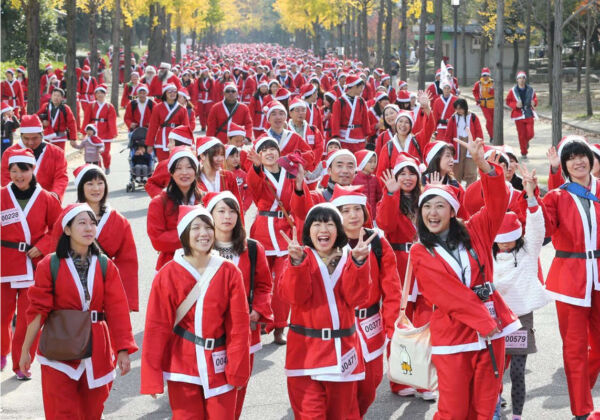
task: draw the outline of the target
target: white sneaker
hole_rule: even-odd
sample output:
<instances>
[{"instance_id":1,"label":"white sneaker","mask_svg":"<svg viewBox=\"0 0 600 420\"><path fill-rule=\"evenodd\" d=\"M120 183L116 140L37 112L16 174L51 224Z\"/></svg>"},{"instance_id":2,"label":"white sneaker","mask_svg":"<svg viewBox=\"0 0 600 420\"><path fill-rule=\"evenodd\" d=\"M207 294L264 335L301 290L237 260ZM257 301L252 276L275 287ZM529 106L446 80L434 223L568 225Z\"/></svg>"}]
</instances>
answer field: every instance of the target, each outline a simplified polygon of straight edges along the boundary
<instances>
[{"instance_id":1,"label":"white sneaker","mask_svg":"<svg viewBox=\"0 0 600 420\"><path fill-rule=\"evenodd\" d=\"M417 392L416 395L418 397L425 401L435 401L437 398L437 393L432 391L425 391L423 392Z\"/></svg>"},{"instance_id":2,"label":"white sneaker","mask_svg":"<svg viewBox=\"0 0 600 420\"><path fill-rule=\"evenodd\" d=\"M404 397L413 396L417 394L417 392L415 388L409 387L411 388L406 388L402 389L397 392L397 395Z\"/></svg>"}]
</instances>

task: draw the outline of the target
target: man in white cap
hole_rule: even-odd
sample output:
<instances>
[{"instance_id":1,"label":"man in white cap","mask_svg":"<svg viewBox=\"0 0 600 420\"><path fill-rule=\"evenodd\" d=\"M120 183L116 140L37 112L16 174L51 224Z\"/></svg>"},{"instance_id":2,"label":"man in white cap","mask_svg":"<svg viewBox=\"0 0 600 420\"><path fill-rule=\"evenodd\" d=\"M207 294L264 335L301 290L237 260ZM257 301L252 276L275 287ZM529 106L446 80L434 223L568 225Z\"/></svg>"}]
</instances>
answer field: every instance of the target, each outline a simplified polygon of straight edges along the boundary
<instances>
[{"instance_id":1,"label":"man in white cap","mask_svg":"<svg viewBox=\"0 0 600 420\"><path fill-rule=\"evenodd\" d=\"M246 105L238 101L238 88L235 83L231 82L225 84L223 89L224 97L223 101L215 102L211 108L207 120L206 136L211 136L219 138L223 144L227 144L228 140L227 138L228 124L232 122L244 127L246 132L246 138L252 139L253 135L253 123L249 109Z\"/></svg>"},{"instance_id":2,"label":"man in white cap","mask_svg":"<svg viewBox=\"0 0 600 420\"><path fill-rule=\"evenodd\" d=\"M446 137L445 133L448 125L448 122L454 112L453 104L457 97L452 94L452 87L449 81L443 78L440 82L440 86L442 90L442 94L433 101L433 111L434 117L437 122L437 130L436 139L445 139Z\"/></svg>"},{"instance_id":3,"label":"man in white cap","mask_svg":"<svg viewBox=\"0 0 600 420\"><path fill-rule=\"evenodd\" d=\"M521 154L521 159L527 159L527 155L529 147L529 142L534 136L534 121L537 117L535 110L538 104L537 96L533 88L526 83L527 77L525 71L519 71L516 77L517 83L508 93L506 99L506 104L512 108L511 119L515 122L517 130Z\"/></svg>"}]
</instances>

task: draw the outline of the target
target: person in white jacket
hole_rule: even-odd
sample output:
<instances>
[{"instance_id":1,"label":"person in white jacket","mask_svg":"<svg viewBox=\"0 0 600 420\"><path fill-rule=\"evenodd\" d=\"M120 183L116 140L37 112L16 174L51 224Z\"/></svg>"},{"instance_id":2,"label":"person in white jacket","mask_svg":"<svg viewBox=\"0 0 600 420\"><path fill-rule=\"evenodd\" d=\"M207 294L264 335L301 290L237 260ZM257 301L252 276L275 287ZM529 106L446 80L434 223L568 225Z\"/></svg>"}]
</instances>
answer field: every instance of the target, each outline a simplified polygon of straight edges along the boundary
<instances>
[{"instance_id":1,"label":"person in white jacket","mask_svg":"<svg viewBox=\"0 0 600 420\"><path fill-rule=\"evenodd\" d=\"M524 170L524 188L526 192L528 204L525 233L516 213L507 212L493 245L494 265L494 285L510 308L519 318L523 328L506 337L506 346L507 364L510 360L510 374L512 385L511 391L513 420L521 419L526 394L525 381L525 367L527 355L536 352L533 324L533 311L542 307L548 302L544 288L538 277L538 260L543 243L545 230L544 218L542 210L534 195L537 184L534 170L531 174Z\"/></svg>"}]
</instances>

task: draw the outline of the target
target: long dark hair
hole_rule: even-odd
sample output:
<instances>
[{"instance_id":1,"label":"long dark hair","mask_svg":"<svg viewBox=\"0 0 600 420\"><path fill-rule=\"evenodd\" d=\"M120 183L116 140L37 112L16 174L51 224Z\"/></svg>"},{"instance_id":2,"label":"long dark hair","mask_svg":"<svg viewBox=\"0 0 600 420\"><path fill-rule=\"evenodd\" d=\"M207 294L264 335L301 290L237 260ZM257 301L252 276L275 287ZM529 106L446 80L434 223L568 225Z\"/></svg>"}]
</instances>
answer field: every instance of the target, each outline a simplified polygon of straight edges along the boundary
<instances>
[{"instance_id":1,"label":"long dark hair","mask_svg":"<svg viewBox=\"0 0 600 420\"><path fill-rule=\"evenodd\" d=\"M232 236L233 250L237 255L241 255L246 248L246 232L242 223L241 212L237 200L233 200L232 198L223 198L222 200L228 207L236 212L237 216L237 220L232 232Z\"/></svg>"},{"instance_id":2,"label":"long dark hair","mask_svg":"<svg viewBox=\"0 0 600 420\"><path fill-rule=\"evenodd\" d=\"M198 172L198 168L190 158L186 157L183 157L176 160L171 167L170 171L171 177L169 183L166 189L166 194L169 199L175 204L175 211L178 212L178 207L180 203L187 202L191 199L192 195L195 195L198 199L201 195L201 194L197 186L197 182L195 177L185 197L183 193L177 185L172 176L180 159L188 159L191 165L195 167L196 176Z\"/></svg>"},{"instance_id":3,"label":"long dark hair","mask_svg":"<svg viewBox=\"0 0 600 420\"><path fill-rule=\"evenodd\" d=\"M470 236L463 222L455 216L450 218L448 238L446 242L450 248L455 249L459 244L463 244L465 248L471 248L471 241ZM418 212L418 217L417 230L420 242L426 247L432 249L439 243L438 235L431 233L424 223L422 215L422 206L436 195L431 196L427 197L419 207Z\"/></svg>"},{"instance_id":4,"label":"long dark hair","mask_svg":"<svg viewBox=\"0 0 600 420\"><path fill-rule=\"evenodd\" d=\"M516 241L515 247L509 252L518 252L521 248L525 249L525 243L523 237L518 238ZM492 252L495 260L497 255L500 251L498 246L496 242L494 242L492 248Z\"/></svg>"},{"instance_id":5,"label":"long dark hair","mask_svg":"<svg viewBox=\"0 0 600 420\"><path fill-rule=\"evenodd\" d=\"M189 256L193 254L190 246L190 233L191 227L193 220L191 221L181 234L180 239L185 256ZM215 230L213 221L209 217L205 215L196 216L201 219L205 223L214 231ZM213 236L213 242L209 251L214 247L215 238Z\"/></svg>"},{"instance_id":6,"label":"long dark hair","mask_svg":"<svg viewBox=\"0 0 600 420\"><path fill-rule=\"evenodd\" d=\"M340 217L332 208L320 207L309 212L304 224L302 235L302 240L305 245L313 249L315 249L314 245L310 236L310 228L314 222L326 222L333 221L335 224L337 233L336 240L333 247L336 248L341 248L347 244L348 239L343 228L342 222Z\"/></svg>"},{"instance_id":7,"label":"long dark hair","mask_svg":"<svg viewBox=\"0 0 600 420\"><path fill-rule=\"evenodd\" d=\"M220 154L225 154L225 146L222 144L218 144L216 145L211 147L203 153L202 154L206 156L211 166L214 170L214 157Z\"/></svg>"},{"instance_id":8,"label":"long dark hair","mask_svg":"<svg viewBox=\"0 0 600 420\"><path fill-rule=\"evenodd\" d=\"M106 210L106 202L108 194L108 184L104 173L96 169L89 169L83 176L78 185L77 190L77 202L83 203L87 203L84 192L84 184L92 180L101 180L104 182L105 188L104 194L100 201L100 217L104 214Z\"/></svg>"},{"instance_id":9,"label":"long dark hair","mask_svg":"<svg viewBox=\"0 0 600 420\"><path fill-rule=\"evenodd\" d=\"M56 254L59 259L65 259L69 257L69 252L71 249L70 241L70 237L65 233L63 228L63 233L59 239L56 250ZM90 244L89 249L90 253L97 256L100 255L100 250L95 240ZM95 215L93 212L87 211L87 213L92 220L97 226L98 223ZM66 226L71 227L75 217L68 222Z\"/></svg>"},{"instance_id":10,"label":"long dark hair","mask_svg":"<svg viewBox=\"0 0 600 420\"><path fill-rule=\"evenodd\" d=\"M410 173L417 176L417 181L415 186L412 191L408 194L404 194L402 190L400 190L400 210L404 215L408 216L412 216L417 214L418 208L418 200L421 193L421 186L418 173L416 169L410 166L404 167L409 170ZM401 171L396 175L396 179L397 179Z\"/></svg>"},{"instance_id":11,"label":"long dark hair","mask_svg":"<svg viewBox=\"0 0 600 420\"><path fill-rule=\"evenodd\" d=\"M423 174L424 175L428 175L437 172L441 175L441 170L440 166L442 157L447 149L452 153L453 157L455 153L455 149L453 145L448 144L442 147L436 154L427 167ZM446 185L450 180L454 180L454 177L450 173L445 175L441 182Z\"/></svg>"}]
</instances>

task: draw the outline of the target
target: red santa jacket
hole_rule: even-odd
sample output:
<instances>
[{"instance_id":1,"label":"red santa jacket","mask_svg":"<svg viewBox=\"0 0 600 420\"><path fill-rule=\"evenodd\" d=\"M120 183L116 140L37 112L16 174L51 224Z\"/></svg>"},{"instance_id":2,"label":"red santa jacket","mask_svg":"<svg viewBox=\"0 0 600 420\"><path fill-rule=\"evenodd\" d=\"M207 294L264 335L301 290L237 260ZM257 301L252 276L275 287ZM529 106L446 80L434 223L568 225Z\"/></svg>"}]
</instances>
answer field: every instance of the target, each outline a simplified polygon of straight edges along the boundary
<instances>
[{"instance_id":1,"label":"red santa jacket","mask_svg":"<svg viewBox=\"0 0 600 420\"><path fill-rule=\"evenodd\" d=\"M188 119L189 123L188 125L193 134L194 131L196 126L196 113L195 113L193 105L191 103L186 106L186 111L188 115Z\"/></svg>"},{"instance_id":2,"label":"red santa jacket","mask_svg":"<svg viewBox=\"0 0 600 420\"><path fill-rule=\"evenodd\" d=\"M47 116L46 120L49 122L56 136L50 140L53 143L65 142L67 140L77 140L77 128L75 119L71 109L65 102L56 107L51 101L42 105L36 114L40 116L43 114Z\"/></svg>"},{"instance_id":3,"label":"red santa jacket","mask_svg":"<svg viewBox=\"0 0 600 420\"><path fill-rule=\"evenodd\" d=\"M155 106L158 106L148 97L145 103L141 104L138 99L134 99L127 104L124 117L124 121L130 132L137 127L144 127L148 128L150 123L152 112ZM136 123L136 127L132 127L131 128L132 123Z\"/></svg>"},{"instance_id":4,"label":"red santa jacket","mask_svg":"<svg viewBox=\"0 0 600 420\"><path fill-rule=\"evenodd\" d=\"M181 87L181 83L178 77L169 71L170 74L167 77L164 82L158 76L154 76L150 82L146 82L149 87L149 95L157 99L161 98L163 93L162 91L163 85L171 83L175 85L179 91Z\"/></svg>"},{"instance_id":5,"label":"red santa jacket","mask_svg":"<svg viewBox=\"0 0 600 420\"><path fill-rule=\"evenodd\" d=\"M121 100L120 105L122 108L126 108L129 103L137 96L137 90L140 85L140 83L139 82L136 86L131 82L124 84L122 96Z\"/></svg>"},{"instance_id":6,"label":"red santa jacket","mask_svg":"<svg viewBox=\"0 0 600 420\"><path fill-rule=\"evenodd\" d=\"M537 118L537 114L534 109L538 106L538 101L537 96L534 89L530 85L526 85L527 91L526 96L526 102L529 102L529 104L525 103L523 108L517 108L517 104L519 96L517 92L517 84L508 92L506 99L506 105L512 108L511 117L512 121L528 118ZM525 108L528 104L531 108L530 110L526 110Z\"/></svg>"},{"instance_id":7,"label":"red santa jacket","mask_svg":"<svg viewBox=\"0 0 600 420\"><path fill-rule=\"evenodd\" d=\"M21 84L19 81L13 78L12 82L7 81L9 80L4 80L0 83L1 101L6 103L10 106L14 108L21 109L25 112L25 105L24 96Z\"/></svg>"},{"instance_id":8,"label":"red santa jacket","mask_svg":"<svg viewBox=\"0 0 600 420\"><path fill-rule=\"evenodd\" d=\"M28 89L28 78L25 77L21 79L16 79L20 82L22 91L24 96L24 100L27 101Z\"/></svg>"},{"instance_id":9,"label":"red santa jacket","mask_svg":"<svg viewBox=\"0 0 600 420\"><path fill-rule=\"evenodd\" d=\"M311 104L307 102L307 107L306 120L310 126L315 126L323 135L324 131L323 122L323 118L321 110L317 104Z\"/></svg>"},{"instance_id":10,"label":"red santa jacket","mask_svg":"<svg viewBox=\"0 0 600 420\"><path fill-rule=\"evenodd\" d=\"M0 234L3 242L24 243L39 249L43 256L53 251L49 234L62 209L58 200L38 184L24 209L22 209L12 189L12 182L2 188L0 193L1 219ZM0 255L1 269L0 283L11 283L12 288L27 287L33 284L35 267L42 257L31 260L25 252L17 249L2 246L2 251Z\"/></svg>"},{"instance_id":11,"label":"red santa jacket","mask_svg":"<svg viewBox=\"0 0 600 420\"><path fill-rule=\"evenodd\" d=\"M373 220L376 218L377 204L381 200L383 192L379 179L373 174L365 174L362 170L358 170L354 179L351 185L362 185L364 189L362 192L367 196L367 206L370 215Z\"/></svg>"},{"instance_id":12,"label":"red santa jacket","mask_svg":"<svg viewBox=\"0 0 600 420\"><path fill-rule=\"evenodd\" d=\"M309 171L315 168L317 160L310 145L309 145L297 134L293 131L284 128L282 131L281 138L279 141L280 156L285 156L297 151L301 153L302 158L304 161L304 167ZM259 137L269 136L276 138L273 134L272 129L269 129L265 134Z\"/></svg>"},{"instance_id":13,"label":"red santa jacket","mask_svg":"<svg viewBox=\"0 0 600 420\"><path fill-rule=\"evenodd\" d=\"M233 172L225 170L217 170L214 183L209 180L202 171L200 171L197 180L197 185L202 191L211 192L215 192L228 191L232 192L238 201L238 203L242 203L242 200L239 191L237 180L235 175ZM242 213L242 219L243 217L243 211Z\"/></svg>"},{"instance_id":14,"label":"red santa jacket","mask_svg":"<svg viewBox=\"0 0 600 420\"><path fill-rule=\"evenodd\" d=\"M303 121L303 125L300 136L305 143L309 146L312 151L313 155L313 163L311 164L312 168L308 170L314 170L316 166L316 163L320 162L324 151L325 143L322 135L320 131L314 126L309 125L306 121ZM291 120L288 124L291 130L294 123ZM296 130L292 131L297 134ZM308 164L304 165L309 168Z\"/></svg>"},{"instance_id":15,"label":"red santa jacket","mask_svg":"<svg viewBox=\"0 0 600 420\"><path fill-rule=\"evenodd\" d=\"M165 191L161 191L159 195L153 198L149 204L147 218L147 232L153 247L159 254L155 269L158 270L168 262L172 260L175 250L181 248L181 244L177 230L177 223L179 207L168 197ZM200 194L195 194L193 204L201 204L201 199Z\"/></svg>"},{"instance_id":16,"label":"red santa jacket","mask_svg":"<svg viewBox=\"0 0 600 420\"><path fill-rule=\"evenodd\" d=\"M461 207L464 207L469 217L473 215L477 212L485 205L483 192L481 182L479 179L469 185L462 195ZM520 200L522 192L515 190L510 182L506 181L506 185L508 190L509 196L507 211L511 211L515 213L519 216L519 220L524 224L526 219L525 209L521 208L521 204Z\"/></svg>"},{"instance_id":17,"label":"red santa jacket","mask_svg":"<svg viewBox=\"0 0 600 420\"><path fill-rule=\"evenodd\" d=\"M480 173L486 205L481 211L470 218L465 224L471 240L472 251L477 255L478 262L464 246L459 248L462 270L456 260L440 244L429 250L419 242L411 248L410 254L413 270L417 279L419 289L425 298L435 307L430 324L433 354L449 354L486 349L486 343L482 336L486 336L497 326L500 331L491 338L499 339L519 329L521 324L498 292L493 293L486 305L471 289L486 282L493 282L493 261L491 250L496 235L502 223L508 202L508 196L505 184L504 175L500 166L493 164L496 175Z\"/></svg>"},{"instance_id":18,"label":"red santa jacket","mask_svg":"<svg viewBox=\"0 0 600 420\"><path fill-rule=\"evenodd\" d=\"M158 162L151 177L147 181L145 188L146 191L151 198L153 198L159 195L169 183L171 176L167 168L168 164L168 160L163 160Z\"/></svg>"},{"instance_id":19,"label":"red santa jacket","mask_svg":"<svg viewBox=\"0 0 600 420\"><path fill-rule=\"evenodd\" d=\"M251 97L248 107L250 113L252 117L253 127L254 130L259 130L266 131L267 127L267 120L266 115L263 109L265 105L272 101L272 96L268 94L263 97L259 95Z\"/></svg>"},{"instance_id":20,"label":"red santa jacket","mask_svg":"<svg viewBox=\"0 0 600 420\"><path fill-rule=\"evenodd\" d=\"M457 97L451 94L447 99L441 94L433 103L432 109L436 121L437 127L437 138L441 139L445 139L445 131L447 128L448 122L453 114L454 110L453 104L457 98Z\"/></svg>"},{"instance_id":21,"label":"red santa jacket","mask_svg":"<svg viewBox=\"0 0 600 420\"><path fill-rule=\"evenodd\" d=\"M80 102L87 103L93 103L95 100L94 92L97 86L96 78L90 76L86 78L82 77L78 80L77 87L78 98Z\"/></svg>"},{"instance_id":22,"label":"red santa jacket","mask_svg":"<svg viewBox=\"0 0 600 420\"><path fill-rule=\"evenodd\" d=\"M375 151L378 157L379 155L380 157L380 153L385 144L394 136L394 134L391 129L387 129L378 134L375 144Z\"/></svg>"},{"instance_id":23,"label":"red santa jacket","mask_svg":"<svg viewBox=\"0 0 600 420\"><path fill-rule=\"evenodd\" d=\"M168 152L168 136L172 129L180 125L189 125L189 122L187 110L177 103L170 106L166 102L162 102L153 107L151 118L146 137L146 145Z\"/></svg>"},{"instance_id":24,"label":"red santa jacket","mask_svg":"<svg viewBox=\"0 0 600 420\"><path fill-rule=\"evenodd\" d=\"M293 93L298 94L299 92L300 87L306 84L306 80L304 76L301 72L299 72L294 75L295 74L291 74L294 84L294 88L295 88Z\"/></svg>"},{"instance_id":25,"label":"red santa jacket","mask_svg":"<svg viewBox=\"0 0 600 420\"><path fill-rule=\"evenodd\" d=\"M294 266L289 262L280 283L279 296L291 305L291 313L290 324L306 328L335 330L353 328L356 323L354 309L368 302L371 279L369 274L370 266L368 259L360 267L352 260L351 251L343 247L343 254L334 272L330 275L325 265L314 249L305 247L306 256L300 265ZM359 338L356 332L349 336L327 339L307 337L289 328L285 368L286 376L310 376L315 380L342 382L360 380L364 379L364 363Z\"/></svg>"},{"instance_id":26,"label":"red santa jacket","mask_svg":"<svg viewBox=\"0 0 600 420\"><path fill-rule=\"evenodd\" d=\"M49 192L55 193L61 201L63 197L68 183L67 164L64 151L58 147L44 142L42 147L44 148L37 160L34 172L37 181L42 188ZM11 181L8 165L9 158L13 151L25 148L19 139L19 142L9 147L2 156L1 165L1 183L3 187Z\"/></svg>"},{"instance_id":27,"label":"red santa jacket","mask_svg":"<svg viewBox=\"0 0 600 420\"><path fill-rule=\"evenodd\" d=\"M252 132L253 122L248 108L245 104L238 102L236 112L231 116L224 102L225 101L218 101L212 106L209 113L207 123L206 136L218 137L225 145L228 142L227 133L229 122L235 123L245 128L247 138L252 139L253 137Z\"/></svg>"},{"instance_id":28,"label":"red santa jacket","mask_svg":"<svg viewBox=\"0 0 600 420\"><path fill-rule=\"evenodd\" d=\"M250 375L249 336L249 314L242 276L234 264L218 256L211 256L205 272L201 275L183 256L181 249L171 262L160 270L153 282L149 299L144 334L141 374L141 394L156 394L164 392L164 380L191 383L202 386L204 397L208 398L231 391L236 387L246 385ZM177 325L198 337L217 339L225 336L225 344L209 349L187 340L173 332L177 309L197 283L200 287L200 297Z\"/></svg>"},{"instance_id":29,"label":"red santa jacket","mask_svg":"<svg viewBox=\"0 0 600 420\"><path fill-rule=\"evenodd\" d=\"M204 79L199 77L195 83L196 98L192 97L192 99L196 104L201 103L209 103L214 101L214 91L215 83L213 79L208 77Z\"/></svg>"},{"instance_id":30,"label":"red santa jacket","mask_svg":"<svg viewBox=\"0 0 600 420\"><path fill-rule=\"evenodd\" d=\"M110 142L118 136L116 117L116 112L112 104L106 102L101 105L97 102L91 103L91 105L85 117L82 125L82 129L85 129L86 124L95 123L98 129L98 136L105 142Z\"/></svg>"},{"instance_id":31,"label":"red santa jacket","mask_svg":"<svg viewBox=\"0 0 600 420\"><path fill-rule=\"evenodd\" d=\"M332 87L332 83L331 79L324 73L320 75L322 76L317 76L321 89L325 92L329 91Z\"/></svg>"},{"instance_id":32,"label":"red santa jacket","mask_svg":"<svg viewBox=\"0 0 600 420\"><path fill-rule=\"evenodd\" d=\"M92 323L92 357L86 359L62 362L47 359L38 348L38 361L42 364L65 373L69 378L78 381L82 374L86 374L89 389L93 389L109 383L116 377L116 351L126 350L131 354L138 350L133 337L126 298L116 266L109 259L104 279L96 255L92 256L87 279L88 290L91 298L89 305L84 299L84 292L77 272L71 258L60 260L59 268L54 284L53 283L50 265L51 256L47 255L38 265L35 275L35 284L27 291L30 303L27 313L29 323L39 314L42 314L42 326L51 311L65 309L104 312L105 320Z\"/></svg>"},{"instance_id":33,"label":"red santa jacket","mask_svg":"<svg viewBox=\"0 0 600 420\"><path fill-rule=\"evenodd\" d=\"M438 88L438 83L440 82L433 82L427 87L426 91L429 95L432 103L436 102L435 101L442 93L441 89Z\"/></svg>"},{"instance_id":34,"label":"red santa jacket","mask_svg":"<svg viewBox=\"0 0 600 420\"><path fill-rule=\"evenodd\" d=\"M453 140L458 137L458 125L460 117L457 113L454 113L448 121L447 129L445 131L445 137L442 139L455 147L455 161L458 161L460 154L461 145ZM467 116L464 117L465 127L469 129L474 139L480 138L484 139L482 128L479 119L476 114L469 112ZM471 157L467 151L466 157ZM439 139L442 140L441 136Z\"/></svg>"},{"instance_id":35,"label":"red santa jacket","mask_svg":"<svg viewBox=\"0 0 600 420\"><path fill-rule=\"evenodd\" d=\"M242 199L242 208L245 213L249 209L253 202L253 198L248 186L246 179L247 179L247 172L240 168L238 168L232 171L236 177L236 181L239 189L239 193Z\"/></svg>"},{"instance_id":36,"label":"red santa jacket","mask_svg":"<svg viewBox=\"0 0 600 420\"><path fill-rule=\"evenodd\" d=\"M332 138L340 138L341 141L347 143L363 143L367 137L373 134L369 124L368 111L366 103L361 97L351 100L345 93L335 101L332 108L331 123L331 134Z\"/></svg>"},{"instance_id":37,"label":"red santa jacket","mask_svg":"<svg viewBox=\"0 0 600 420\"><path fill-rule=\"evenodd\" d=\"M550 191L543 197L543 206L546 231L546 236L551 236L554 248L558 251L585 254L600 249L600 204L589 199L589 223L585 209L577 196L564 189L557 188ZM546 289L549 296L556 300L573 305L585 307L592 307L592 290L600 291L600 282L598 276L598 258L569 258L555 257L546 278ZM600 196L600 183L597 178L591 176L591 183L589 189L596 197Z\"/></svg>"},{"instance_id":38,"label":"red santa jacket","mask_svg":"<svg viewBox=\"0 0 600 420\"><path fill-rule=\"evenodd\" d=\"M245 78L247 79L240 78L238 81L238 90L240 93L242 100L242 102L248 105L252 96L256 92L257 88L257 84L254 78L250 77Z\"/></svg>"}]
</instances>

